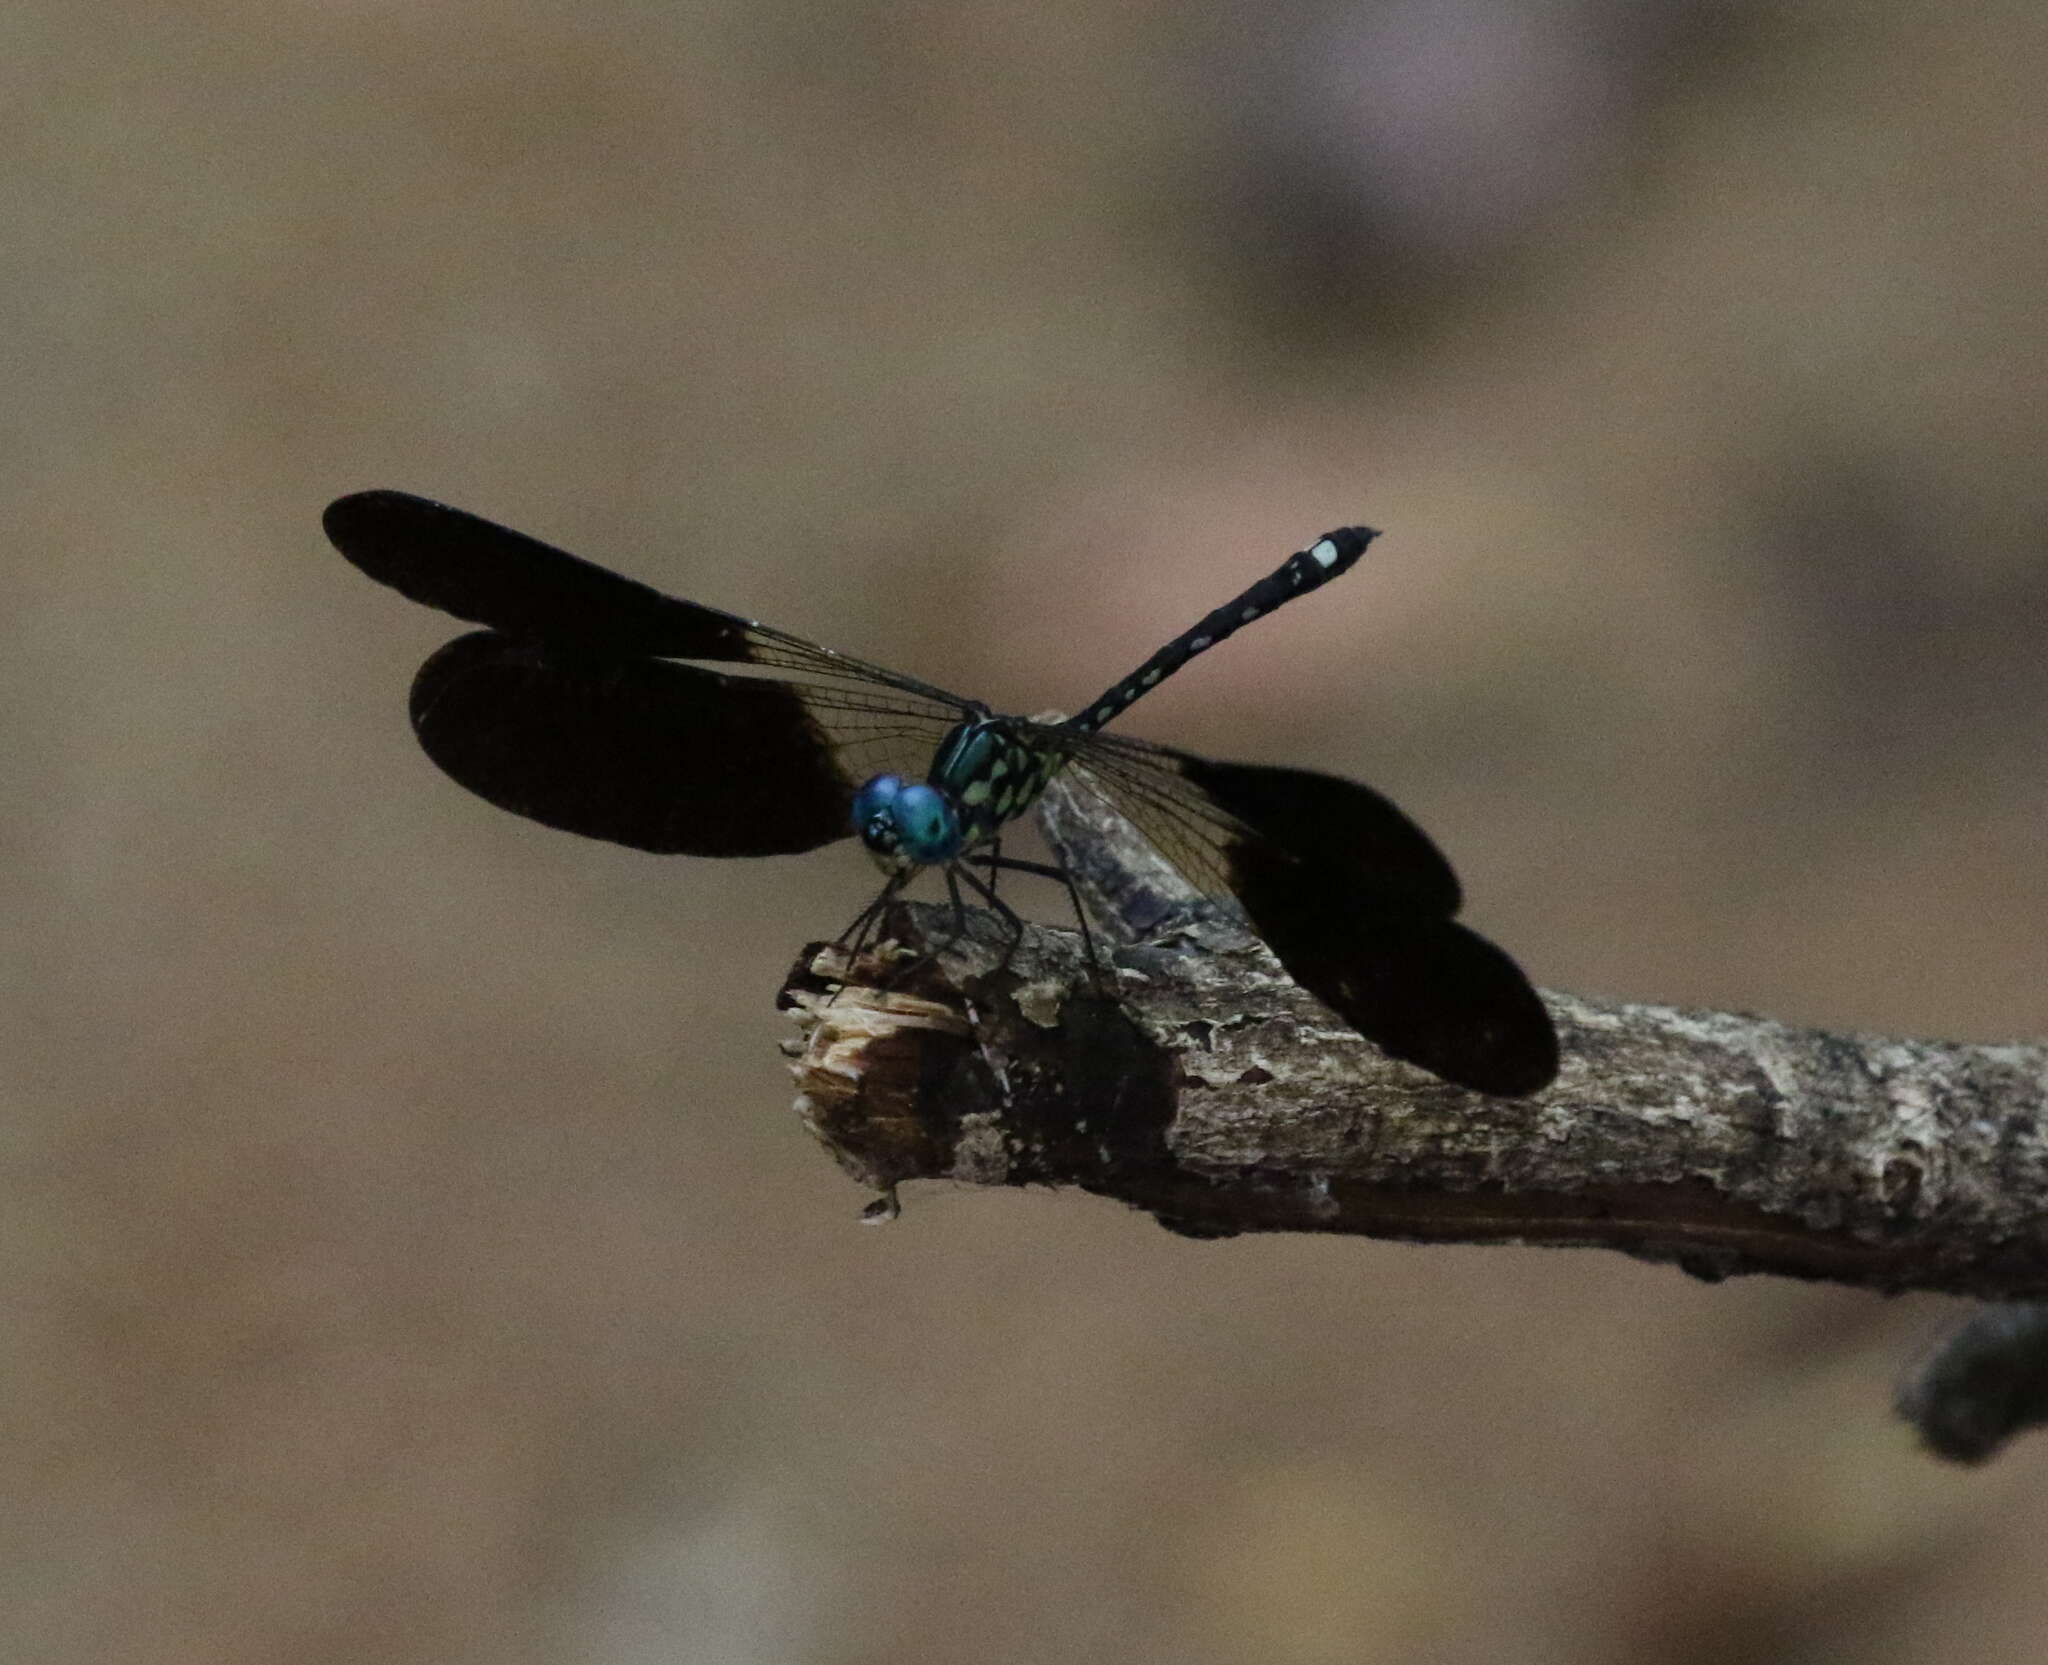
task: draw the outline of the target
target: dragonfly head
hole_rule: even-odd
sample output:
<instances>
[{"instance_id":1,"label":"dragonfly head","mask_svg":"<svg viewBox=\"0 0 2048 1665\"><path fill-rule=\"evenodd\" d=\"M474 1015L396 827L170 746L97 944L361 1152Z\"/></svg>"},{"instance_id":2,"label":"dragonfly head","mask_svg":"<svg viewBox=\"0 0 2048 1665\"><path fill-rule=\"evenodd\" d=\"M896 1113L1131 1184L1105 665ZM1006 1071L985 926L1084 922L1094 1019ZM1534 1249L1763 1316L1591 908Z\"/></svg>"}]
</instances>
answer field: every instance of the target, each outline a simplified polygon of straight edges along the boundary
<instances>
[{"instance_id":1,"label":"dragonfly head","mask_svg":"<svg viewBox=\"0 0 2048 1665\"><path fill-rule=\"evenodd\" d=\"M856 794L852 807L853 828L878 864L889 872L945 863L957 857L964 842L959 814L949 794L927 783L906 781L900 776L885 774L869 780Z\"/></svg>"}]
</instances>

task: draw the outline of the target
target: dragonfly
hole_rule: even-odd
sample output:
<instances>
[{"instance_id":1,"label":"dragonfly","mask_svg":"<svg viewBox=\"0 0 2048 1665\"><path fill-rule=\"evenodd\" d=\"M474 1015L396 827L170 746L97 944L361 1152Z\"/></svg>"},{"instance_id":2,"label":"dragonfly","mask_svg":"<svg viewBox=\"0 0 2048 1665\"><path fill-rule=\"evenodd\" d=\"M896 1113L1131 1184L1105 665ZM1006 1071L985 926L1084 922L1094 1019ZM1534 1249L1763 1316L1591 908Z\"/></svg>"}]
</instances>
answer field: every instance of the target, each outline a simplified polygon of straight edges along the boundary
<instances>
[{"instance_id":1,"label":"dragonfly","mask_svg":"<svg viewBox=\"0 0 2048 1665\"><path fill-rule=\"evenodd\" d=\"M738 858L798 853L857 836L886 876L864 922L916 875L935 868L993 902L998 871L1065 872L1001 855L1001 834L1063 772L1106 799L1203 895L1238 908L1297 983L1384 1052L1479 1093L1522 1096L1544 1088L1558 1071L1558 1039L1542 1001L1509 955L1458 921L1460 881L1428 835L1382 794L1351 780L1304 769L1218 761L1104 730L1147 691L1237 630L1351 569L1377 534L1363 526L1331 530L1168 644L1069 719L1027 719L734 614L679 598L487 519L406 492L378 489L341 496L324 511L325 534L354 566L405 596L477 626L428 657L410 689L411 726L428 757L456 782L495 806L551 827L655 853Z\"/></svg>"}]
</instances>

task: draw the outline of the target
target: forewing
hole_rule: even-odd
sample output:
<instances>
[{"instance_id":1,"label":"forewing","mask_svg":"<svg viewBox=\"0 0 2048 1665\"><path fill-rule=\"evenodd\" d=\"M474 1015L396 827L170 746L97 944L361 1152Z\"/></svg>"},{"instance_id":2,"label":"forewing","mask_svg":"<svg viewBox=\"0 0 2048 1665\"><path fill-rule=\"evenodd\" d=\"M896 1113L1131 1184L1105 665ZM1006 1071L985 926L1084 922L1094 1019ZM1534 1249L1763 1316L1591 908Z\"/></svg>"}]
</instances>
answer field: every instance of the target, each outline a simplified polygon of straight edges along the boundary
<instances>
[{"instance_id":1,"label":"forewing","mask_svg":"<svg viewBox=\"0 0 2048 1665\"><path fill-rule=\"evenodd\" d=\"M376 489L345 496L328 505L322 525L337 549L366 574L418 602L511 635L624 655L643 654L735 661L749 658L748 621L698 604L682 601L514 530L451 507L400 492Z\"/></svg>"},{"instance_id":2,"label":"forewing","mask_svg":"<svg viewBox=\"0 0 2048 1665\"><path fill-rule=\"evenodd\" d=\"M840 685L889 687L902 696L898 705L919 703L954 720L981 710L978 704L904 675L718 609L673 597L515 530L458 509L396 490L370 490L336 499L323 514L323 528L338 550L363 572L416 601L523 640L617 657L647 656L743 663Z\"/></svg>"},{"instance_id":3,"label":"forewing","mask_svg":"<svg viewBox=\"0 0 2048 1665\"><path fill-rule=\"evenodd\" d=\"M765 855L806 851L850 834L850 801L856 788L798 686L771 679L730 675L661 660L587 654L485 631L459 637L425 661L412 686L411 717L422 748L454 780L499 807L550 826L648 851L711 856Z\"/></svg>"}]
</instances>

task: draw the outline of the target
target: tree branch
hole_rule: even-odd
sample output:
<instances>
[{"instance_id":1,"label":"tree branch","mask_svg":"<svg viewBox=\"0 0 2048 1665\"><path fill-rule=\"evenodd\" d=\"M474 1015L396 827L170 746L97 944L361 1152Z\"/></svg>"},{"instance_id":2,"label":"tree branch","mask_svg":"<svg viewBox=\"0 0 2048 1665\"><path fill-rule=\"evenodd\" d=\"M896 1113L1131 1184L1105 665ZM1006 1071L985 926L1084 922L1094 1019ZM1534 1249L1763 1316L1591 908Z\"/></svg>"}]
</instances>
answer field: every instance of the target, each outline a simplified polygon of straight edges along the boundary
<instances>
[{"instance_id":1,"label":"tree branch","mask_svg":"<svg viewBox=\"0 0 2048 1665\"><path fill-rule=\"evenodd\" d=\"M2048 1294L2048 1048L1952 1044L1832 1034L1752 1017L1545 993L1565 1051L1557 1083L1527 1100L1478 1096L1385 1057L1299 990L1228 912L1195 896L1130 828L1082 793L1056 783L1042 819L1107 939L1114 998L1096 990L1074 935L1030 928L1004 965L996 921L978 914L970 938L950 945L950 908L900 905L887 920L892 952L850 964L836 947L813 947L790 974L783 1002L799 1015L799 1110L847 1171L890 1198L906 1179L1071 1186L1120 1199L1190 1236L1305 1229L1422 1241L1611 1247L1713 1279L1761 1271L1885 1290L1943 1290L2005 1300Z\"/></svg>"}]
</instances>

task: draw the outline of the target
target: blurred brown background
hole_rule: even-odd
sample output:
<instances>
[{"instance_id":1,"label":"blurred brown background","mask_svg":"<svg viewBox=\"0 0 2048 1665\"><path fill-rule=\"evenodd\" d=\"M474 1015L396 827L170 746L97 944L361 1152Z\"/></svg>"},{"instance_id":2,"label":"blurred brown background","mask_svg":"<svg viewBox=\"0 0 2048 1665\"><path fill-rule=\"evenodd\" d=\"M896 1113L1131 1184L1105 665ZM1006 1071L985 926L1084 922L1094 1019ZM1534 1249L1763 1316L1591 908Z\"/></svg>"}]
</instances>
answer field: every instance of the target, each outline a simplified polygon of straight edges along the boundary
<instances>
[{"instance_id":1,"label":"blurred brown background","mask_svg":"<svg viewBox=\"0 0 2048 1665\"><path fill-rule=\"evenodd\" d=\"M1712 1288L1610 1256L1287 1240L1194 1244L1084 1198L924 1191L887 1230L794 1122L771 995L798 945L839 929L873 882L857 851L762 863L667 862L558 835L495 812L437 776L408 737L405 683L451 626L362 580L319 537L326 499L374 483L443 496L637 574L1020 709L1078 702L1325 525L1364 518L1388 532L1356 577L1211 657L1133 714L1132 733L1370 778L1438 834L1466 877L1475 919L1546 985L1955 1038L2042 1032L2045 856L2048 17L2037 4L1388 0L1381 4L384 3L28 4L0 14L0 413L9 522L4 654L4 1526L0 1654L43 1661L1028 1662L2026 1662L2048 1648L2048 1440L1972 1474L1937 1469L1886 1416L1890 1379L1950 1307L1758 1281Z\"/></svg>"}]
</instances>

